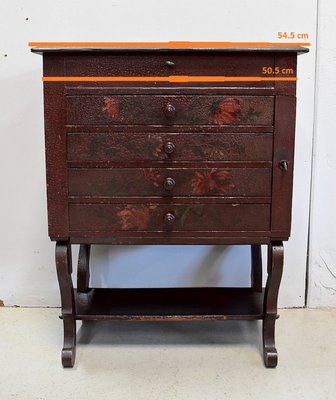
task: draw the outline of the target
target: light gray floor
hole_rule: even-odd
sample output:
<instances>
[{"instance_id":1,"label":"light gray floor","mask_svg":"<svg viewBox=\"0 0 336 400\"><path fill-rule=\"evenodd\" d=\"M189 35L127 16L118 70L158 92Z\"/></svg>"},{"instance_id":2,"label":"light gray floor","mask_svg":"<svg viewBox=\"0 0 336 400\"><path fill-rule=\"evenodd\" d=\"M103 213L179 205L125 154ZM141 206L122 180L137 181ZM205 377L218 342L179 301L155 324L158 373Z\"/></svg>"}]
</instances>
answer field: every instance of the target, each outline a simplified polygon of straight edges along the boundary
<instances>
[{"instance_id":1,"label":"light gray floor","mask_svg":"<svg viewBox=\"0 0 336 400\"><path fill-rule=\"evenodd\" d=\"M122 322L78 323L77 363L73 369L62 369L60 362L60 350L62 343L62 322L58 319L59 309L2 308L0 310L0 400L23 399L27 400L56 399L114 399L150 400L181 399L186 400L235 399L283 400L306 399L336 399L336 310L280 310L281 317L277 323L277 345L279 353L279 364L276 370L265 369L262 362L260 324L256 322L169 322L154 323Z\"/></svg>"}]
</instances>

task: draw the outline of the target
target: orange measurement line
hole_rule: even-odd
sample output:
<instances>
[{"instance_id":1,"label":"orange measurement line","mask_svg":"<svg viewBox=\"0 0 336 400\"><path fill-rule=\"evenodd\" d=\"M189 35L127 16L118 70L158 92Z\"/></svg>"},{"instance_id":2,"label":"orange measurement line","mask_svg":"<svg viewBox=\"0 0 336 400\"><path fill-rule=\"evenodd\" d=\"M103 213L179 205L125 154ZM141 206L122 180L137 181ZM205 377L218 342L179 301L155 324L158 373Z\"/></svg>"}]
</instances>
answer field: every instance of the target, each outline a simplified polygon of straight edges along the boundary
<instances>
[{"instance_id":1,"label":"orange measurement line","mask_svg":"<svg viewBox=\"0 0 336 400\"><path fill-rule=\"evenodd\" d=\"M310 42L237 42L202 42L180 41L171 41L167 42L30 42L27 44L31 47L163 47L174 48L209 47L213 48L216 47L220 48L231 47L282 47L305 46L310 46Z\"/></svg>"},{"instance_id":2,"label":"orange measurement line","mask_svg":"<svg viewBox=\"0 0 336 400\"><path fill-rule=\"evenodd\" d=\"M91 82L93 81L100 82L155 82L159 81L164 82L185 82L183 83L192 82L230 82L241 81L245 82L250 81L297 81L298 77L268 77L248 76L244 77L226 76L159 76L138 76L134 77L124 76L117 76L113 77L105 76L92 77L84 76L75 77L77 76L66 77L60 76L50 76L41 78L46 82L74 82L78 81Z\"/></svg>"}]
</instances>

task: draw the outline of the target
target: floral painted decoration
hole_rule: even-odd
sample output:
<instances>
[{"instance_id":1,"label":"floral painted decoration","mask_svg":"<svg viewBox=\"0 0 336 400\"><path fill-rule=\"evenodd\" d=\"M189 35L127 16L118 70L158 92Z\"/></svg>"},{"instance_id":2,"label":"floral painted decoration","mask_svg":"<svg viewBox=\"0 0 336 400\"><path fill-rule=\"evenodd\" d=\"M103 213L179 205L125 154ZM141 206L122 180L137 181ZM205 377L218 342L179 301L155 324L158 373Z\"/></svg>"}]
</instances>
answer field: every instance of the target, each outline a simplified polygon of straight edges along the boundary
<instances>
[{"instance_id":1,"label":"floral painted decoration","mask_svg":"<svg viewBox=\"0 0 336 400\"><path fill-rule=\"evenodd\" d=\"M119 105L118 101L114 98L112 97L104 96L103 101L104 101L104 105L102 109L103 111L107 113L110 118L116 120L120 120L122 119L119 114L120 110L119 109Z\"/></svg>"},{"instance_id":2,"label":"floral painted decoration","mask_svg":"<svg viewBox=\"0 0 336 400\"><path fill-rule=\"evenodd\" d=\"M137 231L145 230L148 226L150 218L150 211L156 208L156 206L134 205L129 205L117 213L118 217L119 217L122 230L139 230Z\"/></svg>"},{"instance_id":3,"label":"floral painted decoration","mask_svg":"<svg viewBox=\"0 0 336 400\"><path fill-rule=\"evenodd\" d=\"M215 124L219 124L221 125L225 124L229 124L240 121L242 103L241 99L237 98L229 97L222 100L218 105L215 113L212 117L211 122Z\"/></svg>"},{"instance_id":4,"label":"floral painted decoration","mask_svg":"<svg viewBox=\"0 0 336 400\"><path fill-rule=\"evenodd\" d=\"M192 192L197 195L218 194L225 194L231 189L236 186L229 180L229 171L225 170L211 169L200 172L197 170L191 182Z\"/></svg>"},{"instance_id":5,"label":"floral painted decoration","mask_svg":"<svg viewBox=\"0 0 336 400\"><path fill-rule=\"evenodd\" d=\"M163 151L162 138L159 136L149 134L146 143L149 147L149 151L151 152L153 156L157 158L161 156Z\"/></svg>"},{"instance_id":6,"label":"floral painted decoration","mask_svg":"<svg viewBox=\"0 0 336 400\"><path fill-rule=\"evenodd\" d=\"M146 180L150 181L155 187L159 187L162 182L162 178L159 171L158 170L148 169L144 169L143 172L143 174Z\"/></svg>"}]
</instances>

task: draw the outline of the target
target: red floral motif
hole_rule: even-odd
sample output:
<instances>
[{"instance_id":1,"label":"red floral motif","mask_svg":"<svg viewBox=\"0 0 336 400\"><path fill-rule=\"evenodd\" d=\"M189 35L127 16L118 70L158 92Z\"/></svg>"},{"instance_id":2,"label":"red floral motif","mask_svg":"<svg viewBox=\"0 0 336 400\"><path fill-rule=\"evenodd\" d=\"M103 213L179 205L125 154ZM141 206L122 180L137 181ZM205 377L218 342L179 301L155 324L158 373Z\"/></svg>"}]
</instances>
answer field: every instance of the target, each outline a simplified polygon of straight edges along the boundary
<instances>
[{"instance_id":1,"label":"red floral motif","mask_svg":"<svg viewBox=\"0 0 336 400\"><path fill-rule=\"evenodd\" d=\"M235 185L229 181L229 171L215 169L211 169L203 172L196 172L191 182L193 194L203 195L208 194L225 194L231 189L235 187Z\"/></svg>"},{"instance_id":2,"label":"red floral motif","mask_svg":"<svg viewBox=\"0 0 336 400\"><path fill-rule=\"evenodd\" d=\"M215 124L229 124L240 120L241 109L242 103L241 99L235 98L229 97L231 98L226 98L220 102L216 111L212 118L211 122Z\"/></svg>"},{"instance_id":3,"label":"red floral motif","mask_svg":"<svg viewBox=\"0 0 336 400\"><path fill-rule=\"evenodd\" d=\"M155 209L157 206L148 206L140 205L142 206L137 205L133 206L129 205L128 206L117 213L117 214L120 219L121 226L122 230L145 230L148 225L150 217L150 210Z\"/></svg>"},{"instance_id":4,"label":"red floral motif","mask_svg":"<svg viewBox=\"0 0 336 400\"><path fill-rule=\"evenodd\" d=\"M149 141L151 148L152 153L155 157L159 157L162 153L163 148L162 144L162 140L161 137L153 137L150 135L149 134L150 141Z\"/></svg>"},{"instance_id":5,"label":"red floral motif","mask_svg":"<svg viewBox=\"0 0 336 400\"><path fill-rule=\"evenodd\" d=\"M143 172L144 177L151 182L155 187L159 187L160 183L161 183L162 179L160 175L159 171L151 169L144 169Z\"/></svg>"},{"instance_id":6,"label":"red floral motif","mask_svg":"<svg viewBox=\"0 0 336 400\"><path fill-rule=\"evenodd\" d=\"M102 109L102 110L106 112L110 118L117 120L119 120L121 119L119 113L119 104L117 100L115 98L104 96L103 101L104 101L104 105Z\"/></svg>"}]
</instances>

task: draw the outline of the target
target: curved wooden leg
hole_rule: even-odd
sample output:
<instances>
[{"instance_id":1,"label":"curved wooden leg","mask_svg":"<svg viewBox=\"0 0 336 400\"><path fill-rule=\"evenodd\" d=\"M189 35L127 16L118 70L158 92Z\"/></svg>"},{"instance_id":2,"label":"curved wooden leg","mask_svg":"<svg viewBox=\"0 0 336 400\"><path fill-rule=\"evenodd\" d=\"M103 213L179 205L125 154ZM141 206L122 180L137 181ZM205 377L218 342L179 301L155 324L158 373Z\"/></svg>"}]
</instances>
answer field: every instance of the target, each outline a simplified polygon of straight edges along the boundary
<instances>
[{"instance_id":1,"label":"curved wooden leg","mask_svg":"<svg viewBox=\"0 0 336 400\"><path fill-rule=\"evenodd\" d=\"M56 258L56 266L61 298L64 333L64 342L62 352L62 363L63 367L73 367L75 359L76 339L76 329L75 308L74 293L71 275L72 271L71 252L71 245L67 242L57 242L55 254Z\"/></svg>"},{"instance_id":2,"label":"curved wooden leg","mask_svg":"<svg viewBox=\"0 0 336 400\"><path fill-rule=\"evenodd\" d=\"M251 285L252 289L256 292L262 292L262 260L261 245L259 244L254 244L252 245L251 246Z\"/></svg>"},{"instance_id":3,"label":"curved wooden leg","mask_svg":"<svg viewBox=\"0 0 336 400\"><path fill-rule=\"evenodd\" d=\"M76 350L76 321L74 316L68 315L63 315L64 338L64 342L62 350L62 363L63 367L67 367L71 368L74 366Z\"/></svg>"},{"instance_id":4,"label":"curved wooden leg","mask_svg":"<svg viewBox=\"0 0 336 400\"><path fill-rule=\"evenodd\" d=\"M268 247L268 276L265 290L263 324L263 349L265 366L273 368L276 367L278 359L277 351L275 345L275 323L277 316L277 305L279 288L281 280L283 268L283 243L279 241L280 242L272 242Z\"/></svg>"},{"instance_id":5,"label":"curved wooden leg","mask_svg":"<svg viewBox=\"0 0 336 400\"><path fill-rule=\"evenodd\" d=\"M80 245L78 261L77 276L77 292L80 293L87 293L89 290L89 286L90 272L89 268L90 250L90 245L88 244L84 244Z\"/></svg>"}]
</instances>

